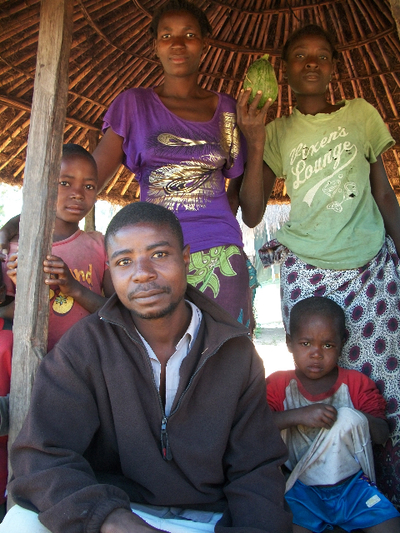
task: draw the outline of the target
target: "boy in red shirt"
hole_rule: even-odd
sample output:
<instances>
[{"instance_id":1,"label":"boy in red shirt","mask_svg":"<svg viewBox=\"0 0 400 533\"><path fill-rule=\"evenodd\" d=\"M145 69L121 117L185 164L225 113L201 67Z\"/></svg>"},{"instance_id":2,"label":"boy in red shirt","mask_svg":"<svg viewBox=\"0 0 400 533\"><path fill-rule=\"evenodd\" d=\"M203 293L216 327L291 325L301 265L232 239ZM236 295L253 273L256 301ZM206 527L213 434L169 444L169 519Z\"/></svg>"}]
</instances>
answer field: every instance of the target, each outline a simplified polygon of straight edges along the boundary
<instances>
[{"instance_id":1,"label":"boy in red shirt","mask_svg":"<svg viewBox=\"0 0 400 533\"><path fill-rule=\"evenodd\" d=\"M286 485L286 499L293 513L294 533L322 532L335 526L339 526L346 531L361 530L371 533L400 533L400 516L394 507L378 490L372 481L375 477L371 441L375 444L383 444L389 436L389 429L385 417L385 402L373 381L360 372L341 368L337 365L345 339L345 318L342 308L328 298L312 297L299 302L293 307L290 317L290 333L287 337L287 345L294 358L295 370L276 372L267 378L267 399L276 423L289 450L289 458L286 465L291 472Z\"/></svg>"},{"instance_id":2,"label":"boy in red shirt","mask_svg":"<svg viewBox=\"0 0 400 533\"><path fill-rule=\"evenodd\" d=\"M107 267L103 235L98 232L85 232L79 229L79 223L91 209L96 201L97 187L97 168L93 157L81 146L74 144L65 144L63 150L59 182L55 225L53 233L53 244L52 253L44 262L44 271L50 276L44 281L49 287L50 310L48 334L48 350L49 352L65 332L80 319L92 313L102 306L110 295L114 292ZM18 242L14 237L11 243L7 266L7 274L16 284ZM8 233L8 237L18 232L18 229L8 224L1 230ZM15 287L9 280L7 284L7 294L14 295Z\"/></svg>"}]
</instances>

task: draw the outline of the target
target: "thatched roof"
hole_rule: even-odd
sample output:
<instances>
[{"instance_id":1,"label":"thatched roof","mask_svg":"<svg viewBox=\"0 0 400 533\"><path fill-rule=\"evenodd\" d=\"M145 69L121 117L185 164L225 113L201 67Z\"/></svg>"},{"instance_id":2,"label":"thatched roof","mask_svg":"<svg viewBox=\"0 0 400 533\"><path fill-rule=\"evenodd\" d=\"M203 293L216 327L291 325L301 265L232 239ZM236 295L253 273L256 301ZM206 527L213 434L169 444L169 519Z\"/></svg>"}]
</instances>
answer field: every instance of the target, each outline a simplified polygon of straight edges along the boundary
<instances>
[{"instance_id":1,"label":"thatched roof","mask_svg":"<svg viewBox=\"0 0 400 533\"><path fill-rule=\"evenodd\" d=\"M270 111L270 118L289 113L294 103L294 98L283 77L280 50L289 33L301 24L312 22L320 24L335 36L340 54L338 73L330 85L330 96L333 103L345 98L363 97L379 110L396 141L396 146L383 156L386 169L396 193L400 197L399 169L400 165L400 41L390 5L397 0L240 0L194 0L205 10L214 29L207 54L201 67L200 83L205 88L229 93L236 98L241 88L243 77L250 63L265 53L270 53L280 86L279 98ZM73 142L92 147L99 135L104 112L119 93L130 87L158 85L162 80L162 70L153 50L147 31L151 14L165 0L74 0L74 30L69 69L70 84L64 142ZM34 78L40 11L40 0L0 0L0 179L10 184L22 184ZM126 203L138 198L138 186L131 173L121 168L101 196L117 203ZM275 202L284 201L282 184L278 184L273 197Z\"/></svg>"}]
</instances>

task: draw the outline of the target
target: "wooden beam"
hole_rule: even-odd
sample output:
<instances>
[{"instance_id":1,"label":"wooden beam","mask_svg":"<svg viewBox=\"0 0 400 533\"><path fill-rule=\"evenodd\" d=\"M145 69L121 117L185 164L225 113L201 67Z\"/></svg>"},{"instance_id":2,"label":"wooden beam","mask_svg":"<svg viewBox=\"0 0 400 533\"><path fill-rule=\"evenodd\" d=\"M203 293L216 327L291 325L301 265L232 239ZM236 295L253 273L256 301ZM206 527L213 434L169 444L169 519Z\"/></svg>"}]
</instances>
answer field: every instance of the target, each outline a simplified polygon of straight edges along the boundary
<instances>
[{"instance_id":1,"label":"wooden beam","mask_svg":"<svg viewBox=\"0 0 400 533\"><path fill-rule=\"evenodd\" d=\"M3 93L0 93L0 102L1 102L11 107L29 112L31 112L31 104L21 99L9 96ZM71 117L66 117L66 122L70 123L70 124L100 133L101 130L94 125ZM95 104L101 106L101 105L102 104ZM106 106L102 106L103 108Z\"/></svg>"},{"instance_id":2,"label":"wooden beam","mask_svg":"<svg viewBox=\"0 0 400 533\"><path fill-rule=\"evenodd\" d=\"M35 373L41 359L47 351L47 339L49 304L49 288L44 284L43 261L51 249L57 196L57 183L59 174L67 100L68 80L68 63L72 34L73 0L42 0L36 70L23 192L23 208L21 213L18 270L18 279L14 325L14 344L11 381L9 446L11 446L22 425L29 406Z\"/></svg>"},{"instance_id":3,"label":"wooden beam","mask_svg":"<svg viewBox=\"0 0 400 533\"><path fill-rule=\"evenodd\" d=\"M208 41L211 46L227 51L235 52L235 53L263 55L267 53L272 57L281 57L281 49L271 48L258 49L240 45L226 41L210 37ZM94 21L87 9L86 9L82 0L76 0L88 23L100 38L113 48L131 56L141 58L141 55L133 52L129 49L120 46L106 35ZM241 7L218 2L214 2L231 10L238 10L242 16L245 13L253 14L258 13L265 15L268 13L275 16L279 13L289 13L295 10L304 11L311 7L307 4L302 6L265 9L256 12L252 11L247 11ZM357 42L346 43L346 45L336 45L337 51L341 51L358 48L392 33L395 31L395 27L390 27L377 34L372 35L364 40L357 40ZM153 15L144 8L139 0L132 0L136 7L144 13L149 19ZM148 63L160 64L159 60L149 56L145 58ZM318 1L319 6L324 4L329 5L333 0Z\"/></svg>"},{"instance_id":4,"label":"wooden beam","mask_svg":"<svg viewBox=\"0 0 400 533\"><path fill-rule=\"evenodd\" d=\"M400 0L390 0L392 15L397 27L397 31L400 38Z\"/></svg>"},{"instance_id":5,"label":"wooden beam","mask_svg":"<svg viewBox=\"0 0 400 533\"><path fill-rule=\"evenodd\" d=\"M85 217L84 231L87 232L91 231L95 231L95 203L92 208L89 212ZM99 136L97 132L93 131L89 131L87 135L89 147L89 152L92 153L96 147L99 141Z\"/></svg>"}]
</instances>

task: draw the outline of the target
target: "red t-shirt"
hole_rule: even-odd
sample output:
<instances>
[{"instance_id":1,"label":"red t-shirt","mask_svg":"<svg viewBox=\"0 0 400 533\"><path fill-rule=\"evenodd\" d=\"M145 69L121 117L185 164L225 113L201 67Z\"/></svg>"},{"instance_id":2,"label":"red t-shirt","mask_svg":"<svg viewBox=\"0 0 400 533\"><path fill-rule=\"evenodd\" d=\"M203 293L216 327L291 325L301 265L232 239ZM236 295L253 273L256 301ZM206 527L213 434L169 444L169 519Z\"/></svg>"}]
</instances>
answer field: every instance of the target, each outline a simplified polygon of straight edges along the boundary
<instances>
[{"instance_id":1,"label":"red t-shirt","mask_svg":"<svg viewBox=\"0 0 400 533\"><path fill-rule=\"evenodd\" d=\"M286 391L292 381L295 380L299 393L309 402L323 403L335 396L341 386L347 387L350 399L353 405L348 407L353 407L358 410L376 417L385 418L386 403L373 381L362 373L354 370L345 369L338 367L339 370L337 380L331 389L325 393L317 395L312 395L305 389L300 381L295 374L295 370L281 371L276 372L267 377L266 381L267 385L267 400L271 410L277 412L285 410ZM334 400L330 403L336 408Z\"/></svg>"},{"instance_id":2,"label":"red t-shirt","mask_svg":"<svg viewBox=\"0 0 400 533\"><path fill-rule=\"evenodd\" d=\"M98 294L102 295L103 278L105 270L107 269L103 235L98 232L84 232L79 230L67 239L54 243L52 247L52 254L62 259L68 266L74 278L78 280L81 284ZM51 286L49 291L50 307L48 335L48 350L49 352L68 329L82 318L90 314L71 297L63 295L58 286ZM3 275L8 295L15 295L15 286L7 274ZM10 242L10 254L16 251L18 247L18 242Z\"/></svg>"},{"instance_id":3,"label":"red t-shirt","mask_svg":"<svg viewBox=\"0 0 400 533\"><path fill-rule=\"evenodd\" d=\"M6 396L10 391L11 367L11 362L13 338L11 329L4 329L6 322L0 317L0 396ZM5 499L5 495L8 473L7 436L2 436L0 439L0 504L4 503Z\"/></svg>"}]
</instances>

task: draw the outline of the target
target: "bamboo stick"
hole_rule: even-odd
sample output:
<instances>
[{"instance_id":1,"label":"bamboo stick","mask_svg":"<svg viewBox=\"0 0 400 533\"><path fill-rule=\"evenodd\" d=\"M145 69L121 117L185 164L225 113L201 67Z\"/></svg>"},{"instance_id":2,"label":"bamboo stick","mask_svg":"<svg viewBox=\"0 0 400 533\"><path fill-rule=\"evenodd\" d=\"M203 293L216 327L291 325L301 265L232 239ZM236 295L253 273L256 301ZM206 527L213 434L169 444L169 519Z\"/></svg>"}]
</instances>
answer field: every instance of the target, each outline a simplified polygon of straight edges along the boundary
<instances>
[{"instance_id":1,"label":"bamboo stick","mask_svg":"<svg viewBox=\"0 0 400 533\"><path fill-rule=\"evenodd\" d=\"M135 176L135 174L131 173L130 177L127 180L120 194L122 195L120 196L124 196L129 187L133 180Z\"/></svg>"},{"instance_id":2,"label":"bamboo stick","mask_svg":"<svg viewBox=\"0 0 400 533\"><path fill-rule=\"evenodd\" d=\"M131 56L140 58L141 56L137 54L133 53L126 49L121 48L120 46L116 44L110 39L104 33L99 27L93 20L86 8L83 4L81 0L76 0L85 16L85 17L89 24L100 37L110 46L127 54ZM156 61L150 58L146 59L150 62L156 63Z\"/></svg>"},{"instance_id":3,"label":"bamboo stick","mask_svg":"<svg viewBox=\"0 0 400 533\"><path fill-rule=\"evenodd\" d=\"M9 156L8 157L6 161L0 166L0 171L4 169L5 168L26 148L27 144L27 142L25 142L16 150L15 150L13 154Z\"/></svg>"},{"instance_id":4,"label":"bamboo stick","mask_svg":"<svg viewBox=\"0 0 400 533\"><path fill-rule=\"evenodd\" d=\"M7 137L7 138L0 146L0 152L1 152L10 144L11 144L14 139L23 131L28 127L30 123L30 119L26 121L20 126L13 131L11 135Z\"/></svg>"},{"instance_id":5,"label":"bamboo stick","mask_svg":"<svg viewBox=\"0 0 400 533\"><path fill-rule=\"evenodd\" d=\"M4 94L0 94L0 101L9 105L17 109L22 109L30 112L31 107L28 103L18 99L10 97ZM90 124L85 123L72 117L66 117L66 121L76 125L90 130L94 130L98 131L98 128Z\"/></svg>"},{"instance_id":6,"label":"bamboo stick","mask_svg":"<svg viewBox=\"0 0 400 533\"><path fill-rule=\"evenodd\" d=\"M110 194L109 193L117 182L119 178L124 170L125 167L122 164L119 169L116 173L114 177L105 190L105 193L108 194Z\"/></svg>"}]
</instances>

